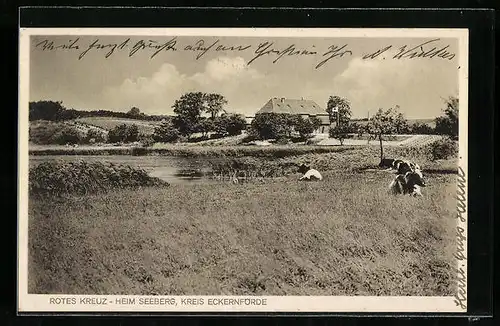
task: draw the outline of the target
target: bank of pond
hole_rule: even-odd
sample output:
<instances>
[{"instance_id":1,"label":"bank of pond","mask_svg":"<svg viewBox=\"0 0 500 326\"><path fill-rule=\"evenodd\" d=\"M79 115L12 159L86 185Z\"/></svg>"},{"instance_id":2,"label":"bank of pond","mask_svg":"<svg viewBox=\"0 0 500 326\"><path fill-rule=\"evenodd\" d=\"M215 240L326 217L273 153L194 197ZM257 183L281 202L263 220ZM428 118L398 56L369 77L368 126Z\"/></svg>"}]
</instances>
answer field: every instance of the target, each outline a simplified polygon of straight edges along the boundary
<instances>
[{"instance_id":1,"label":"bank of pond","mask_svg":"<svg viewBox=\"0 0 500 326\"><path fill-rule=\"evenodd\" d=\"M296 155L313 154L318 154L340 152L357 148L354 146L292 146L287 145L259 146L245 146L183 146L147 147L105 146L107 147L89 146L68 147L62 146L30 146L29 151L29 156L77 155L94 156L98 155L103 156L125 155L134 156L165 156L188 157L241 157L248 156L257 157L278 158Z\"/></svg>"},{"instance_id":2,"label":"bank of pond","mask_svg":"<svg viewBox=\"0 0 500 326\"><path fill-rule=\"evenodd\" d=\"M236 182L259 181L267 178L286 177L298 173L298 166L304 163L320 171L331 171L335 174L359 173L368 169L378 169L379 157L378 149L371 147L360 148L338 147L333 151L324 153L311 151L295 152L288 148L281 152L257 148L255 152L238 152L238 148L219 148L218 154L214 154L213 149L205 153L198 147L188 155L33 155L29 155L30 175L30 183L33 179L33 175L38 176L39 182L58 183L64 184L64 179L76 176L85 176L89 181L93 178L111 180L109 185L126 186L149 186L146 176L160 180L168 184L189 184L228 181ZM386 156L411 158L422 166L424 173L441 174L456 173L457 165L455 159L431 161L422 156L415 157L422 152L405 148L386 149ZM47 184L48 191L53 185ZM44 169L36 168L42 164ZM134 179L127 181L121 180L130 178ZM95 185L99 188L108 187Z\"/></svg>"}]
</instances>

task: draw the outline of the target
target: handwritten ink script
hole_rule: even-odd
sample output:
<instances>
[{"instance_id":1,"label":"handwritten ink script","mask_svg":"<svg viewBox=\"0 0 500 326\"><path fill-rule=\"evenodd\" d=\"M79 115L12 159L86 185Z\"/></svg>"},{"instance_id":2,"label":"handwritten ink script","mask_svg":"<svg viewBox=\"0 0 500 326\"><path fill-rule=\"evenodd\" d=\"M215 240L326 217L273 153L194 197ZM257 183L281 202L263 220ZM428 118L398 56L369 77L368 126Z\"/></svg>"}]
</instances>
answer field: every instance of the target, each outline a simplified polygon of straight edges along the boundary
<instances>
[{"instance_id":1,"label":"handwritten ink script","mask_svg":"<svg viewBox=\"0 0 500 326\"><path fill-rule=\"evenodd\" d=\"M275 42L266 40L256 44L244 44L224 43L219 39L200 39L192 43L182 43L176 36L166 41L162 41L151 39L141 39L133 42L130 37L114 43L105 42L99 38L84 42L79 36L60 43L47 39L37 40L34 48L49 52L64 51L77 53L77 59L81 60L91 53L98 53L103 55L106 59L110 58L118 52L126 52L128 56L132 57L141 53L146 53L152 59L163 53L182 51L193 54L193 59L198 60L210 52L231 53L249 53L250 57L248 65L261 60L269 60L274 64L280 62L286 58L298 58L311 57L315 58L319 61L315 65L315 70L323 67L333 60L357 56L365 60L381 59L386 60L406 60L417 59L452 60L457 55L450 48L449 44L444 43L438 38L415 44L407 44L400 46L387 44L364 53L357 53L347 42L333 43L320 48L314 45L307 47L301 47L293 43L285 46L278 46Z\"/></svg>"},{"instance_id":2,"label":"handwritten ink script","mask_svg":"<svg viewBox=\"0 0 500 326\"><path fill-rule=\"evenodd\" d=\"M467 300L466 291L467 293L467 279L466 275L467 259L466 255L467 241L466 231L464 227L457 225L456 230L457 251L454 256L458 261L458 266L457 271L458 275L457 279L458 285L457 293L455 295L455 304L463 309L467 308L466 304ZM466 209L466 192L465 188L466 178L464 170L460 167L458 169L458 180L457 201L458 199L457 218L458 222L463 224L467 221L465 217Z\"/></svg>"}]
</instances>

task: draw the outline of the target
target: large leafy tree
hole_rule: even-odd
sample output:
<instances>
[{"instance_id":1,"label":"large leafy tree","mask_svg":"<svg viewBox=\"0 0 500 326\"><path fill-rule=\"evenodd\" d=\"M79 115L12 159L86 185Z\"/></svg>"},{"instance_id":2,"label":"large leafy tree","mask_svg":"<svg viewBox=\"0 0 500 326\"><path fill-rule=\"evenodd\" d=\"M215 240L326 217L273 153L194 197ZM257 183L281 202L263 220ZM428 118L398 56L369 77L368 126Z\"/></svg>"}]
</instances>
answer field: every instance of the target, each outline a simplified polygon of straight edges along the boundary
<instances>
[{"instance_id":1,"label":"large leafy tree","mask_svg":"<svg viewBox=\"0 0 500 326\"><path fill-rule=\"evenodd\" d=\"M345 98L337 96L330 96L330 97L327 103L327 108L326 110L329 115L330 121L332 123L337 123L337 120L341 124L349 123L352 114L350 106L350 102Z\"/></svg>"},{"instance_id":2,"label":"large leafy tree","mask_svg":"<svg viewBox=\"0 0 500 326\"><path fill-rule=\"evenodd\" d=\"M445 100L446 107L444 111L444 115L435 119L436 127L435 126L436 133L446 135L450 137L455 140L458 139L459 125L459 101L457 97L450 97Z\"/></svg>"},{"instance_id":3,"label":"large leafy tree","mask_svg":"<svg viewBox=\"0 0 500 326\"><path fill-rule=\"evenodd\" d=\"M174 117L173 122L174 127L178 129L180 134L187 137L196 132L207 132L212 131L212 127L213 121L220 112L224 112L223 106L228 102L222 95L213 93L208 94L200 92L191 92L182 95L180 99L176 100L173 106L176 117ZM211 121L205 121L207 120L200 115L205 112L209 113Z\"/></svg>"},{"instance_id":4,"label":"large leafy tree","mask_svg":"<svg viewBox=\"0 0 500 326\"><path fill-rule=\"evenodd\" d=\"M222 95L214 93L209 93L211 94L205 94L205 106L206 104L205 111L210 114L212 119L214 119L219 113L223 112L223 106L227 104L227 100Z\"/></svg>"},{"instance_id":5,"label":"large leafy tree","mask_svg":"<svg viewBox=\"0 0 500 326\"><path fill-rule=\"evenodd\" d=\"M189 137L192 133L196 132L199 125L201 113L205 110L204 102L205 98L205 94L201 92L191 92L185 94L180 97L180 99L176 100L173 106L173 110L176 115L173 119L173 124L179 131L181 135Z\"/></svg>"}]
</instances>

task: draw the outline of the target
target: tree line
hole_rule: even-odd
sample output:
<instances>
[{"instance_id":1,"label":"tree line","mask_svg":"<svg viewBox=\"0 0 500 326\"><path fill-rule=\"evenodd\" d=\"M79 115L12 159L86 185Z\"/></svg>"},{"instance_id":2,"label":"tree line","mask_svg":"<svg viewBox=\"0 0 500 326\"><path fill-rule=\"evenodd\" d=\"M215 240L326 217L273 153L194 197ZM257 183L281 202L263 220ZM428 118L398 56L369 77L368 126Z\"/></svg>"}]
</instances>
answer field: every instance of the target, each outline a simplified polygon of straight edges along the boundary
<instances>
[{"instance_id":1,"label":"tree line","mask_svg":"<svg viewBox=\"0 0 500 326\"><path fill-rule=\"evenodd\" d=\"M64 107L62 101L54 101L44 100L42 101L34 101L29 103L29 120L32 121L42 120L51 121L64 121L88 117L105 117L122 118L151 121L160 121L169 117L166 115L148 115L141 112L139 108L133 106L129 111L125 112L102 110L88 111L84 110L68 109Z\"/></svg>"},{"instance_id":2,"label":"tree line","mask_svg":"<svg viewBox=\"0 0 500 326\"><path fill-rule=\"evenodd\" d=\"M247 139L290 139L302 141L307 140L321 125L319 118L283 113L258 113L247 128L244 116L226 111L224 107L228 102L224 96L215 93L189 92L177 99L173 105L174 116L154 115L146 115L135 106L127 112L119 112L102 110L96 111L82 111L65 108L61 102L47 101L29 102L29 120L65 121L81 117L96 116L158 121L163 121L155 130L149 141L164 142L173 142L184 138L189 141L194 134L198 134L197 140L238 135L247 129ZM330 137L338 139L341 144L352 134L367 134L381 142L388 136L394 134L438 134L447 135L456 140L458 136L458 98L451 97L445 100L446 107L443 116L435 118L435 127L419 122L410 125L397 106L385 110L381 108L365 123L361 124L351 120L352 113L350 103L347 99L337 96L330 96L326 109L330 122ZM131 142L146 138L146 135L140 135L136 125L122 124L109 131L107 142ZM75 141L77 133L67 128L58 130L59 138ZM100 135L91 134L79 139L103 139ZM381 158L384 151L381 144Z\"/></svg>"},{"instance_id":3,"label":"tree line","mask_svg":"<svg viewBox=\"0 0 500 326\"><path fill-rule=\"evenodd\" d=\"M238 135L242 133L246 126L246 122L244 116L236 113L229 113L223 108L227 103L225 97L219 94L198 92L190 92L183 95L175 101L172 107L175 115L170 119L163 122L160 126L156 127L153 136L154 140L160 142L171 142L179 140L182 137L189 141L192 140L193 134L202 134L195 140L202 140L212 138L218 138Z\"/></svg>"},{"instance_id":4,"label":"tree line","mask_svg":"<svg viewBox=\"0 0 500 326\"><path fill-rule=\"evenodd\" d=\"M321 121L315 117L305 118L299 115L272 113L257 114L247 128L244 116L237 114L230 114L223 108L227 103L226 98L219 94L196 92L183 94L173 105L174 117L169 121L163 123L155 132L154 137L156 141L176 141L180 136L190 138L193 134L202 133L201 138L207 138L211 132L211 138L239 135L246 129L248 134L246 140L257 139L271 139L292 138L307 139L321 125Z\"/></svg>"}]
</instances>

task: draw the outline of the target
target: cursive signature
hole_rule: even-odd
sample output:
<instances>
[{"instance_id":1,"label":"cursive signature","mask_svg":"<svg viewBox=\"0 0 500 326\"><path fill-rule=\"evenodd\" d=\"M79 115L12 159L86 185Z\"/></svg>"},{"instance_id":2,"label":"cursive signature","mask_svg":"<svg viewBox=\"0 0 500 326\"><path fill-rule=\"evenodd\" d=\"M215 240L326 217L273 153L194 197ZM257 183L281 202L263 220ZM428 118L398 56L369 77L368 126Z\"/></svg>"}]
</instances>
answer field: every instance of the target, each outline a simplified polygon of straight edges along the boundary
<instances>
[{"instance_id":1,"label":"cursive signature","mask_svg":"<svg viewBox=\"0 0 500 326\"><path fill-rule=\"evenodd\" d=\"M457 279L458 285L457 293L454 300L455 304L463 309L467 308L466 301L467 303L467 278L465 269L467 265L466 249L467 245L466 229L459 225L457 225L456 232L457 249L454 256L458 261L459 265L457 271L458 275ZM464 215L466 211L466 191L465 193L466 180L465 171L459 166L458 171L457 201L458 199L457 218L460 223L466 223L466 219Z\"/></svg>"},{"instance_id":2,"label":"cursive signature","mask_svg":"<svg viewBox=\"0 0 500 326\"><path fill-rule=\"evenodd\" d=\"M455 54L446 50L449 48L449 44L443 47L435 47L430 48L429 44L436 42L441 39L437 38L422 43L416 46L406 49L408 48L407 44L399 48L399 52L393 56L393 59L402 59L409 58L407 59L422 58L434 58L434 57L451 60L455 57Z\"/></svg>"}]
</instances>

